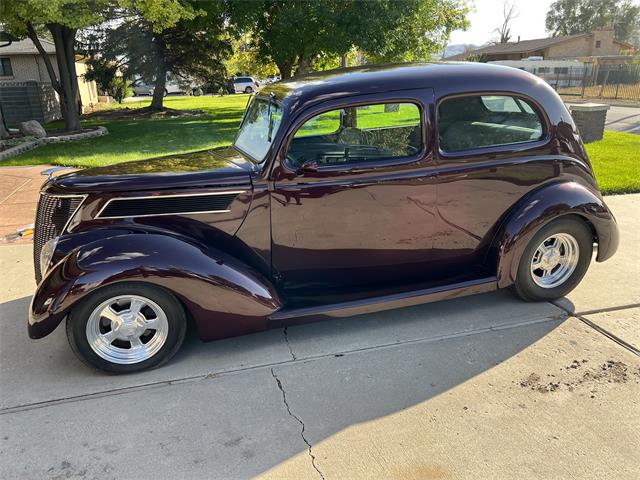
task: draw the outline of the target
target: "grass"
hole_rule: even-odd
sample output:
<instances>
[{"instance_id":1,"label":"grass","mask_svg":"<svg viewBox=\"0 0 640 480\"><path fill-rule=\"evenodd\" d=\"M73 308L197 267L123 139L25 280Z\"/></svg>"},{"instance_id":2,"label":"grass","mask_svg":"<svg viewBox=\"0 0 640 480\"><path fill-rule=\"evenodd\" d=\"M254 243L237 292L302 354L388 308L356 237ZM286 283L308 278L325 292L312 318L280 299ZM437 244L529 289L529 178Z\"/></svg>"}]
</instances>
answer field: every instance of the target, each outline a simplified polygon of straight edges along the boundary
<instances>
[{"instance_id":1,"label":"grass","mask_svg":"<svg viewBox=\"0 0 640 480\"><path fill-rule=\"evenodd\" d=\"M592 163L601 191L606 194L640 192L640 135L620 132L606 131L603 140L585 145Z\"/></svg>"},{"instance_id":2,"label":"grass","mask_svg":"<svg viewBox=\"0 0 640 480\"><path fill-rule=\"evenodd\" d=\"M99 166L172 154L205 149L232 143L249 96L243 94L220 97L207 96L193 97L166 97L165 107L183 110L204 110L206 114L171 118L150 118L115 120L99 119L82 122L83 127L103 125L110 131L109 135L81 141L46 145L12 158L0 162L1 166L45 164L86 167ZM150 98L139 102L133 102L120 105L116 104L114 108L138 108L150 105ZM62 127L60 121L46 125L46 129Z\"/></svg>"},{"instance_id":3,"label":"grass","mask_svg":"<svg viewBox=\"0 0 640 480\"><path fill-rule=\"evenodd\" d=\"M232 95L221 97L169 97L165 99L165 106L173 109L188 110L198 109L206 111L202 115L172 118L111 120L98 120L84 121L82 126L105 125L111 133L106 136L82 141L47 145L1 162L1 166L18 165L49 164L85 167L108 165L122 162L178 153L200 150L228 144L233 141L248 99L248 95ZM586 146L602 192L606 194L640 192L640 135L607 131L603 140ZM373 110L359 112L359 126L372 128L370 119L386 117L385 121L393 120L399 124L415 122L414 114L403 106L399 112L391 112L366 118ZM149 105L150 99L114 106L114 108L137 108ZM319 128L333 129L333 119L329 117L318 123ZM48 124L46 128L59 128L61 123Z\"/></svg>"}]
</instances>

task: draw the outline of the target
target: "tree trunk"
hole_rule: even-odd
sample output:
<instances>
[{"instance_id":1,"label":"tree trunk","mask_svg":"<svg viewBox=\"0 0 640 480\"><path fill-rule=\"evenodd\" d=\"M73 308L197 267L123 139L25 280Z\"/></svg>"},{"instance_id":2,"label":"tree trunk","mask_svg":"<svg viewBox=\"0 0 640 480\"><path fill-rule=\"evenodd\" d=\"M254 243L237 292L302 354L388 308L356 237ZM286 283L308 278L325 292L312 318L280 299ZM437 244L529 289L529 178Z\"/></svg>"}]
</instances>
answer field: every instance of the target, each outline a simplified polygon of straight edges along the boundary
<instances>
[{"instance_id":1,"label":"tree trunk","mask_svg":"<svg viewBox=\"0 0 640 480\"><path fill-rule=\"evenodd\" d=\"M164 46L160 37L155 37L154 41L155 45L156 59L156 71L153 96L151 104L151 109L154 111L159 111L163 110L163 104L166 87L166 82L167 68L164 56Z\"/></svg>"},{"instance_id":2,"label":"tree trunk","mask_svg":"<svg viewBox=\"0 0 640 480\"><path fill-rule=\"evenodd\" d=\"M280 73L281 79L286 79L292 77L293 62L289 63L288 62L286 63L278 63L276 64Z\"/></svg>"},{"instance_id":3,"label":"tree trunk","mask_svg":"<svg viewBox=\"0 0 640 480\"><path fill-rule=\"evenodd\" d=\"M80 130L80 116L82 109L75 66L75 57L74 46L76 29L72 29L59 24L48 24L47 26L53 37L56 50L56 61L58 66L59 78L58 92L60 96L60 103L62 115L65 122L65 130L70 131L75 131Z\"/></svg>"},{"instance_id":4,"label":"tree trunk","mask_svg":"<svg viewBox=\"0 0 640 480\"><path fill-rule=\"evenodd\" d=\"M8 130L5 124L4 118L1 105L0 106L0 139L6 139L10 137L9 131Z\"/></svg>"},{"instance_id":5,"label":"tree trunk","mask_svg":"<svg viewBox=\"0 0 640 480\"><path fill-rule=\"evenodd\" d=\"M299 57L296 74L297 75L302 75L311 72L312 70L311 60L307 58L303 57Z\"/></svg>"},{"instance_id":6,"label":"tree trunk","mask_svg":"<svg viewBox=\"0 0 640 480\"><path fill-rule=\"evenodd\" d=\"M348 67L348 62L347 55L342 55L341 58L341 67L344 68Z\"/></svg>"}]
</instances>

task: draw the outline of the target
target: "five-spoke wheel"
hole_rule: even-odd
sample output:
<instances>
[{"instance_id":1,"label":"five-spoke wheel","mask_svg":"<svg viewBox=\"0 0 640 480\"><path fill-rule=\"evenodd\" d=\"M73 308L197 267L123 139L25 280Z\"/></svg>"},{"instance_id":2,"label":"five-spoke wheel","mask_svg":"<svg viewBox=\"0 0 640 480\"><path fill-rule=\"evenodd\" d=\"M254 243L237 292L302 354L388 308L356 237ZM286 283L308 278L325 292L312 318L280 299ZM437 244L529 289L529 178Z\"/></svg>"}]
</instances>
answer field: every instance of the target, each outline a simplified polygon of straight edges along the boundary
<instances>
[{"instance_id":1,"label":"five-spoke wheel","mask_svg":"<svg viewBox=\"0 0 640 480\"><path fill-rule=\"evenodd\" d=\"M98 305L91 314L87 323L86 332L87 340L94 351L101 357L111 362L119 364L131 364L143 361L152 357L159 351L166 341L169 328L166 314L158 304L147 298L134 295L124 295L111 298Z\"/></svg>"},{"instance_id":2,"label":"five-spoke wheel","mask_svg":"<svg viewBox=\"0 0 640 480\"><path fill-rule=\"evenodd\" d=\"M521 297L531 301L548 300L562 297L575 288L586 272L591 259L593 248L593 235L586 223L575 217L565 217L552 222L540 229L535 236L531 239L520 260L516 282L516 290Z\"/></svg>"},{"instance_id":3,"label":"five-spoke wheel","mask_svg":"<svg viewBox=\"0 0 640 480\"><path fill-rule=\"evenodd\" d=\"M184 339L186 324L183 308L174 296L166 290L151 285L139 283L118 284L100 289L92 294L73 310L67 322L67 334L74 352L84 361L95 367L115 373L136 371L156 367L165 362L175 353Z\"/></svg>"}]
</instances>

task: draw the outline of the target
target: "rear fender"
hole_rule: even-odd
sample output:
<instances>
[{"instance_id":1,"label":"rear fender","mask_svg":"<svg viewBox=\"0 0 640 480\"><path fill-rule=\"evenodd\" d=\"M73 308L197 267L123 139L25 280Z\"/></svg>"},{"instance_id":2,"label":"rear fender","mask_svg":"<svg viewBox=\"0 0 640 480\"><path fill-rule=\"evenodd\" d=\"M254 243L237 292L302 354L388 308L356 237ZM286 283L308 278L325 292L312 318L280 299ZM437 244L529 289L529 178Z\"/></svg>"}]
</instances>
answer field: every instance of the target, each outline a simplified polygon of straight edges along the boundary
<instances>
[{"instance_id":1,"label":"rear fender","mask_svg":"<svg viewBox=\"0 0 640 480\"><path fill-rule=\"evenodd\" d=\"M270 281L242 262L216 249L206 249L167 235L157 234L129 234L95 241L72 251L51 269L38 287L30 306L29 335L33 338L40 338L52 332L78 302L99 288L119 282L139 281L163 287L177 296L195 321L200 336L204 341L258 331L266 329L266 318L283 305L278 293Z\"/></svg>"},{"instance_id":2,"label":"rear fender","mask_svg":"<svg viewBox=\"0 0 640 480\"><path fill-rule=\"evenodd\" d=\"M527 245L540 228L552 221L566 215L575 215L586 221L590 226L594 234L594 241L598 243L597 261L601 262L611 257L616 251L619 240L618 228L614 217L598 193L576 182L562 182L544 186L526 197L511 213L496 236L494 253L497 257L497 271L498 287L503 288L515 283L519 261Z\"/></svg>"}]
</instances>

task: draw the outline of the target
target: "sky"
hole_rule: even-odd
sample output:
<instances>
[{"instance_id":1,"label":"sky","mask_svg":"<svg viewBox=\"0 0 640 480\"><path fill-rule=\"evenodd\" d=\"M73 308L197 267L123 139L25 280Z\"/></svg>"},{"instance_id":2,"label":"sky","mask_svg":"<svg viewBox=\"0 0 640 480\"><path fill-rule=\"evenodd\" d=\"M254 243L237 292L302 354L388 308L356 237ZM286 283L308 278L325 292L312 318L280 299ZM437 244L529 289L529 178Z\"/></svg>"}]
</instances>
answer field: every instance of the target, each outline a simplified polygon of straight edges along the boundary
<instances>
[{"instance_id":1,"label":"sky","mask_svg":"<svg viewBox=\"0 0 640 480\"><path fill-rule=\"evenodd\" d=\"M493 30L501 25L503 20L503 0L476 0L468 3L475 4L469 16L470 28L466 31L454 31L448 44L468 44L481 45L493 39L499 38ZM545 18L548 9L553 0L516 0L516 8L520 15L511 22L512 41L516 41L519 34L522 40L547 37L545 29Z\"/></svg>"}]
</instances>

